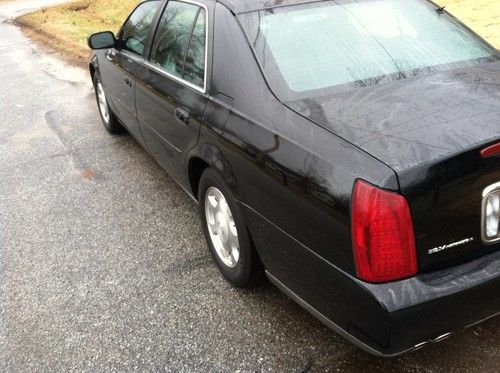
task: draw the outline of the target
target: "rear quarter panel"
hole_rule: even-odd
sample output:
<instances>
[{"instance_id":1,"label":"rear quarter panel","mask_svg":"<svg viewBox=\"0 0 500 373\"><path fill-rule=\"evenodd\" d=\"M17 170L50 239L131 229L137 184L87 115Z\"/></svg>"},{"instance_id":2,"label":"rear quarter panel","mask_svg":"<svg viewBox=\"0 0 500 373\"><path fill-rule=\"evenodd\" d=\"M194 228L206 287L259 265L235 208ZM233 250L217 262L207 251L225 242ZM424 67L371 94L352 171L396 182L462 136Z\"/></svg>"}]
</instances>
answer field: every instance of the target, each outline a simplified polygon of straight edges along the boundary
<instances>
[{"instance_id":1,"label":"rear quarter panel","mask_svg":"<svg viewBox=\"0 0 500 373\"><path fill-rule=\"evenodd\" d=\"M212 82L214 94L230 98L234 104L227 108L227 121L222 132L216 123L207 122L208 132L217 138L219 150L232 168L236 182L233 188L249 220L250 229L261 257L268 270L286 283L285 277L297 277L293 272L293 263L287 260L288 243L276 239L269 245L272 231L283 233L291 240L299 243L326 261L351 273L355 273L350 242L350 206L351 194L355 180L361 178L391 190L399 189L394 171L352 145L309 121L287 108L272 95L261 73L244 36L236 20L226 8L219 4L216 8L213 72ZM201 147L207 137L202 136ZM305 276L315 276L311 272Z\"/></svg>"}]
</instances>

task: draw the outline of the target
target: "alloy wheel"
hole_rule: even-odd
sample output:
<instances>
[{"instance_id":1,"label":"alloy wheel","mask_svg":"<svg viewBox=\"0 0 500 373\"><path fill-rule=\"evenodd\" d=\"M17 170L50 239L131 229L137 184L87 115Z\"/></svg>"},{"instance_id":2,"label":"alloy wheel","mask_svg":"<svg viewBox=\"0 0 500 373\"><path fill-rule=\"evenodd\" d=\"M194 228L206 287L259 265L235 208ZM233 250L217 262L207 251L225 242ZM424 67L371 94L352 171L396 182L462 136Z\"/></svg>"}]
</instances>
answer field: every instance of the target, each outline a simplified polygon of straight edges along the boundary
<instances>
[{"instance_id":1,"label":"alloy wheel","mask_svg":"<svg viewBox=\"0 0 500 373\"><path fill-rule=\"evenodd\" d=\"M220 260L229 268L235 268L239 262L240 252L238 233L231 209L228 204L226 199L220 190L214 187L210 187L207 191L205 197L205 211L208 230L211 241Z\"/></svg>"}]
</instances>

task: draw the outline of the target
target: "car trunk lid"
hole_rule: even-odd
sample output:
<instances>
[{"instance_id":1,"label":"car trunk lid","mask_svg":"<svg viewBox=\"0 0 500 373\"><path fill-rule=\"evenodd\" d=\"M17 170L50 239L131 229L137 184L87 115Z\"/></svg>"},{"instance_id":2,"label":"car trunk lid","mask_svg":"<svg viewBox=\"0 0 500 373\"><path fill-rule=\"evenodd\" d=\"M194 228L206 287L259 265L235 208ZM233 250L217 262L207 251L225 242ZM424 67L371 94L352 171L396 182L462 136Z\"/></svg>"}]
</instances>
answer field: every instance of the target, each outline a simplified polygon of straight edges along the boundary
<instances>
[{"instance_id":1,"label":"car trunk lid","mask_svg":"<svg viewBox=\"0 0 500 373\"><path fill-rule=\"evenodd\" d=\"M286 103L290 108L357 146L392 168L399 177L401 191L409 200L415 225L420 271L433 270L457 264L498 249L499 244L483 244L481 237L481 219L482 193L486 187L500 181L500 159L499 155L486 158L481 157L481 150L500 141L500 63L496 62L464 69L460 69L361 88L340 89L329 96Z\"/></svg>"},{"instance_id":2,"label":"car trunk lid","mask_svg":"<svg viewBox=\"0 0 500 373\"><path fill-rule=\"evenodd\" d=\"M398 173L401 190L409 201L412 210L419 261L419 267L421 271L440 269L465 262L499 249L500 243L485 244L482 239L482 212L483 193L487 187L500 182L500 156L495 156L486 158L482 158L480 154L483 147L479 146L452 157L434 161L427 164Z\"/></svg>"}]
</instances>

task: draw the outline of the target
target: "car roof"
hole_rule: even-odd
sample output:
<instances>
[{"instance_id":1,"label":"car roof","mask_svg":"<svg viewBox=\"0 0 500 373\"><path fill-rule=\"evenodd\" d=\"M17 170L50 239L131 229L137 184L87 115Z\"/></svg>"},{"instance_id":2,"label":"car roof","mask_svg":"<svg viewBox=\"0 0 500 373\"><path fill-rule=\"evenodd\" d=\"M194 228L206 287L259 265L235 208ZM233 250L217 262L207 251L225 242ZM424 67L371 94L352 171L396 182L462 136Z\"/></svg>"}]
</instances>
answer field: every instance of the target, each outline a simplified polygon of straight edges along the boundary
<instances>
[{"instance_id":1,"label":"car roof","mask_svg":"<svg viewBox=\"0 0 500 373\"><path fill-rule=\"evenodd\" d=\"M217 0L231 10L233 13L237 14L278 7L308 3L318 2L321 0Z\"/></svg>"}]
</instances>

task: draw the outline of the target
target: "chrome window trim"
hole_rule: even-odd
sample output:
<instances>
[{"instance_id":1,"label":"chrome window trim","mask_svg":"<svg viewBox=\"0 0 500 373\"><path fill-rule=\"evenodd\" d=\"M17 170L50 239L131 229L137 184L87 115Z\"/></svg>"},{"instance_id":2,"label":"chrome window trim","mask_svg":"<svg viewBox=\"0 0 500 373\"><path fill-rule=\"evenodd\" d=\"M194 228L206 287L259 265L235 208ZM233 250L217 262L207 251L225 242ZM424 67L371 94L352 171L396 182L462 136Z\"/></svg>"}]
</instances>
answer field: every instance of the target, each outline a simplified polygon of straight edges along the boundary
<instances>
[{"instance_id":1,"label":"chrome window trim","mask_svg":"<svg viewBox=\"0 0 500 373\"><path fill-rule=\"evenodd\" d=\"M151 63L150 61L146 60L143 56L139 56L125 50L121 50L120 53L121 53L128 58L132 59L136 62L141 64L150 69L154 70L160 74L172 79L188 87L197 91L202 94L207 94L206 90L203 89L189 82L170 74L160 67Z\"/></svg>"},{"instance_id":2,"label":"chrome window trim","mask_svg":"<svg viewBox=\"0 0 500 373\"><path fill-rule=\"evenodd\" d=\"M163 74L172 79L189 87L194 89L203 94L207 93L207 81L208 73L207 75L208 63L208 45L209 37L208 39L209 29L209 16L208 7L205 5L196 1L190 0L169 0L158 22L157 27L160 23L164 13L167 9L170 2L177 2L191 4L199 7L205 10L205 47L204 76L204 80L203 87L200 87L182 78L176 76L170 73L163 68L159 66L152 63L151 60L152 56L150 56L150 59L144 61L147 66L158 72ZM188 45L186 53L188 53L190 45ZM158 32L158 27L157 28L155 34ZM154 38L152 42L154 45Z\"/></svg>"},{"instance_id":3,"label":"chrome window trim","mask_svg":"<svg viewBox=\"0 0 500 373\"><path fill-rule=\"evenodd\" d=\"M491 239L488 238L486 232L486 211L487 197L492 193L500 190L500 181L487 187L483 192L482 197L481 220L481 233L482 241L486 244L492 244L500 242L500 237L498 237Z\"/></svg>"},{"instance_id":4,"label":"chrome window trim","mask_svg":"<svg viewBox=\"0 0 500 373\"><path fill-rule=\"evenodd\" d=\"M206 92L206 82L204 82L204 87L202 88L194 84L167 72L166 70L150 62L151 61L144 60L143 63L149 68L163 75L189 87L199 92L200 93L205 94Z\"/></svg>"}]
</instances>

